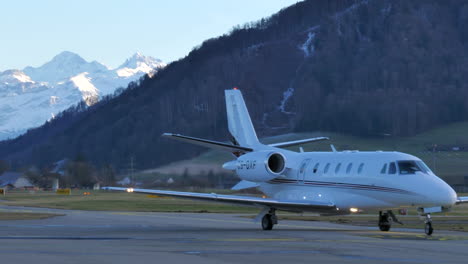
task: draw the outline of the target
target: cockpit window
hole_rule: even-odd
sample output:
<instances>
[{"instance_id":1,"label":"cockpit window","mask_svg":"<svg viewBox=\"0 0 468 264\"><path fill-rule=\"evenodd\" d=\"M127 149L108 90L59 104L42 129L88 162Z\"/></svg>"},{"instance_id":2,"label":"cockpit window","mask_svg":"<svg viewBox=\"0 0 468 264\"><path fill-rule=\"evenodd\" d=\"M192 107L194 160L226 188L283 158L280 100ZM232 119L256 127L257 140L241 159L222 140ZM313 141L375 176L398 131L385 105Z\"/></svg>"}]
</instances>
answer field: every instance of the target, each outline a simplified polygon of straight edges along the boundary
<instances>
[{"instance_id":1,"label":"cockpit window","mask_svg":"<svg viewBox=\"0 0 468 264\"><path fill-rule=\"evenodd\" d=\"M425 169L421 168L417 162L418 161L412 160L408 160L410 161L398 161L399 173L402 174L414 174L419 171L422 172L426 172Z\"/></svg>"},{"instance_id":2,"label":"cockpit window","mask_svg":"<svg viewBox=\"0 0 468 264\"><path fill-rule=\"evenodd\" d=\"M430 169L423 161L419 160L415 162L419 165L419 167L423 172L428 173L433 172Z\"/></svg>"},{"instance_id":3,"label":"cockpit window","mask_svg":"<svg viewBox=\"0 0 468 264\"><path fill-rule=\"evenodd\" d=\"M396 166L395 162L391 162L390 164L388 173L391 174L396 174Z\"/></svg>"},{"instance_id":4,"label":"cockpit window","mask_svg":"<svg viewBox=\"0 0 468 264\"><path fill-rule=\"evenodd\" d=\"M382 168L381 170L381 174L385 174L387 171L387 164L385 163Z\"/></svg>"}]
</instances>

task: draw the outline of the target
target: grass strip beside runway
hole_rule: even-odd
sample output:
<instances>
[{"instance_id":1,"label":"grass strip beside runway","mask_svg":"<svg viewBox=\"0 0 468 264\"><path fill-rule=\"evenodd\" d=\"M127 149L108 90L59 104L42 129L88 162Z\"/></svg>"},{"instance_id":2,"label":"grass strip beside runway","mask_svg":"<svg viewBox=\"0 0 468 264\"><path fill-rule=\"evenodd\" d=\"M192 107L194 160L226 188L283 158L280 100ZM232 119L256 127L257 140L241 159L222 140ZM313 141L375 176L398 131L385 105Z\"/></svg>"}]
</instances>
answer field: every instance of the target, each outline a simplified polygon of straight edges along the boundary
<instances>
[{"instance_id":1,"label":"grass strip beside runway","mask_svg":"<svg viewBox=\"0 0 468 264\"><path fill-rule=\"evenodd\" d=\"M191 200L160 197L156 198L141 194L118 192L101 191L79 190L73 190L71 195L58 195L53 192L46 192L42 191L32 192L10 192L5 195L2 203L6 205L50 208L78 210L105 211L127 211L150 212L194 212L199 213L203 212L212 213L255 213L259 210L255 208L233 206L225 204L195 201ZM91 194L89 195L84 195L85 192Z\"/></svg>"}]
</instances>

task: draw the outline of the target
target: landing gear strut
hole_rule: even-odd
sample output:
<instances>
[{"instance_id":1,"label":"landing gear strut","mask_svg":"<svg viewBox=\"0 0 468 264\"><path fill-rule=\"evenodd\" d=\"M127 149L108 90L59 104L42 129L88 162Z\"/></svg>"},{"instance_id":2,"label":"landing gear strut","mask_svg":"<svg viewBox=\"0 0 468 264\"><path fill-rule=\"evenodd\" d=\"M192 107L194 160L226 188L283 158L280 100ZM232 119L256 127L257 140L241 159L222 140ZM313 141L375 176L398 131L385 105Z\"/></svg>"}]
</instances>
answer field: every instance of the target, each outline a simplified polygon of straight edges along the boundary
<instances>
[{"instance_id":1,"label":"landing gear strut","mask_svg":"<svg viewBox=\"0 0 468 264\"><path fill-rule=\"evenodd\" d=\"M276 214L275 213L276 210L272 208L271 208L268 213L267 213L263 216L261 221L262 229L265 230L272 230L273 226L278 223Z\"/></svg>"}]
</instances>

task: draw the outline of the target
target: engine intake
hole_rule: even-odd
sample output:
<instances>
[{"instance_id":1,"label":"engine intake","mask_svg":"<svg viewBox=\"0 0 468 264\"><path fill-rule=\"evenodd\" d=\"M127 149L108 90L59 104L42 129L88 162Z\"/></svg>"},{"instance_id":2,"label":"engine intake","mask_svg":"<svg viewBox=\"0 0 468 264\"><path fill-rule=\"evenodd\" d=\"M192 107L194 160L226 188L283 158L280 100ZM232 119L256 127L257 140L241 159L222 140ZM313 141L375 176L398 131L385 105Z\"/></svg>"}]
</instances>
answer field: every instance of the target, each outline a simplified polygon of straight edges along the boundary
<instances>
[{"instance_id":1,"label":"engine intake","mask_svg":"<svg viewBox=\"0 0 468 264\"><path fill-rule=\"evenodd\" d=\"M268 169L273 173L277 174L281 174L284 171L285 167L285 159L283 155L278 153L274 153L269 156L267 164Z\"/></svg>"},{"instance_id":2,"label":"engine intake","mask_svg":"<svg viewBox=\"0 0 468 264\"><path fill-rule=\"evenodd\" d=\"M286 159L283 154L278 152L264 151L260 151L258 152L253 152L243 155L237 159L236 171L239 177L244 180L255 182L262 182L270 180L279 176L285 171L286 167Z\"/></svg>"}]
</instances>

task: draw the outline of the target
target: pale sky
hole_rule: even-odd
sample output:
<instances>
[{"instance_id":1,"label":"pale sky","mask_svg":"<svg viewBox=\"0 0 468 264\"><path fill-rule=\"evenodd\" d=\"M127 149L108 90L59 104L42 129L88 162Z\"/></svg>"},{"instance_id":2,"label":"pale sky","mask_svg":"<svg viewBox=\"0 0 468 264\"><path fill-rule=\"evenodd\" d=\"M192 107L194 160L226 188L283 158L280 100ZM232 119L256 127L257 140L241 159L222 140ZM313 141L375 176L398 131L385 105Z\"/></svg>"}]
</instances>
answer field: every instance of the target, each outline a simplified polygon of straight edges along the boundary
<instances>
[{"instance_id":1,"label":"pale sky","mask_svg":"<svg viewBox=\"0 0 468 264\"><path fill-rule=\"evenodd\" d=\"M267 17L286 7L300 1L298 0L78 0L0 0L1 13L0 18L0 71L11 69L22 69L26 66L40 66L62 51L67 50L77 53L89 61L96 60L110 67L116 67L137 51L160 59L167 63L187 55L193 48L207 39L229 32L234 26Z\"/></svg>"}]
</instances>

